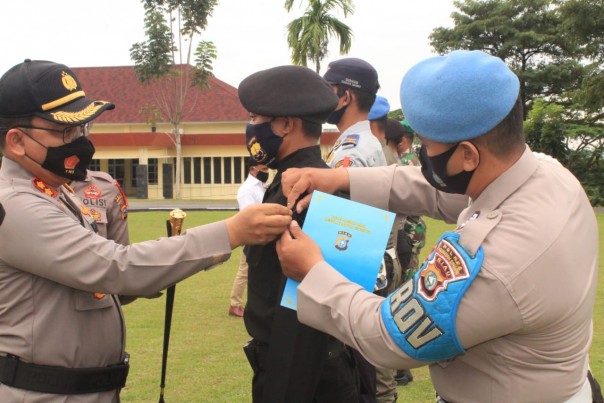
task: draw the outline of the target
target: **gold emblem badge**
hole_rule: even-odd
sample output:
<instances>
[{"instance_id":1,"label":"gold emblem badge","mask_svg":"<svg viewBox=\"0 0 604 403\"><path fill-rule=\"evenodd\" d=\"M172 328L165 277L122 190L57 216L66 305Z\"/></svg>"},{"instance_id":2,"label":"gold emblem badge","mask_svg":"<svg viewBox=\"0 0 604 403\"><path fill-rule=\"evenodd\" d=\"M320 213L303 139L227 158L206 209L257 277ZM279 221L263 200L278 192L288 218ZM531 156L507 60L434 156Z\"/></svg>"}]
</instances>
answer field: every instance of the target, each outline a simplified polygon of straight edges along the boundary
<instances>
[{"instance_id":1,"label":"gold emblem badge","mask_svg":"<svg viewBox=\"0 0 604 403\"><path fill-rule=\"evenodd\" d=\"M62 77L61 78L63 86L69 91L73 91L73 90L77 89L78 85L75 79L69 74L64 71L61 73Z\"/></svg>"},{"instance_id":2,"label":"gold emblem badge","mask_svg":"<svg viewBox=\"0 0 604 403\"><path fill-rule=\"evenodd\" d=\"M343 251L347 249L349 241L352 236L353 235L345 231L338 231L338 235L335 242L335 248L339 250L339 251Z\"/></svg>"}]
</instances>

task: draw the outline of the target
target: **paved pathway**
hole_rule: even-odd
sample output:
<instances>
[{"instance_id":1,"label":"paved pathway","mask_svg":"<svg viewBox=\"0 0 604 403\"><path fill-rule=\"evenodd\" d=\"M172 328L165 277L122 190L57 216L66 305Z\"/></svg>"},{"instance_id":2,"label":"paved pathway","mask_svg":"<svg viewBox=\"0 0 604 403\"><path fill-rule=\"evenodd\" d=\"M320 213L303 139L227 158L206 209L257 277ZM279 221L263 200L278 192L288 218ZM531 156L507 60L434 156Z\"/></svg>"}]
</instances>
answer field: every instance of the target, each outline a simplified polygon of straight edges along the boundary
<instances>
[{"instance_id":1,"label":"paved pathway","mask_svg":"<svg viewBox=\"0 0 604 403\"><path fill-rule=\"evenodd\" d=\"M163 210L171 211L176 208L187 210L238 210L237 201L200 201L178 200L136 200L128 199L129 207L129 211Z\"/></svg>"}]
</instances>

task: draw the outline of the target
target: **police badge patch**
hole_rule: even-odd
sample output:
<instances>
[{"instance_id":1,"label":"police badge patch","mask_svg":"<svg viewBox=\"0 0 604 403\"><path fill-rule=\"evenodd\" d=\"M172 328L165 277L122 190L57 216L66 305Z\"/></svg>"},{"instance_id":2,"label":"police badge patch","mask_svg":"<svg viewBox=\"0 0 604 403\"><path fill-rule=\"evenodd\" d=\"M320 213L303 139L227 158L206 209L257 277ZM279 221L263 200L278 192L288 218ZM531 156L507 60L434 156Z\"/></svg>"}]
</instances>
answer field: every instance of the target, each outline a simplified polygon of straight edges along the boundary
<instances>
[{"instance_id":1,"label":"police badge patch","mask_svg":"<svg viewBox=\"0 0 604 403\"><path fill-rule=\"evenodd\" d=\"M338 235L336 239L335 245L334 245L336 249L340 251L344 251L348 248L348 244L350 239L353 235L349 233L344 231L338 231Z\"/></svg>"},{"instance_id":2,"label":"police badge patch","mask_svg":"<svg viewBox=\"0 0 604 403\"><path fill-rule=\"evenodd\" d=\"M466 279L469 277L468 269L463 258L453 245L444 238L438 245L429 259L421 270L418 294L428 301L433 301L442 290L446 290L449 283Z\"/></svg>"}]
</instances>

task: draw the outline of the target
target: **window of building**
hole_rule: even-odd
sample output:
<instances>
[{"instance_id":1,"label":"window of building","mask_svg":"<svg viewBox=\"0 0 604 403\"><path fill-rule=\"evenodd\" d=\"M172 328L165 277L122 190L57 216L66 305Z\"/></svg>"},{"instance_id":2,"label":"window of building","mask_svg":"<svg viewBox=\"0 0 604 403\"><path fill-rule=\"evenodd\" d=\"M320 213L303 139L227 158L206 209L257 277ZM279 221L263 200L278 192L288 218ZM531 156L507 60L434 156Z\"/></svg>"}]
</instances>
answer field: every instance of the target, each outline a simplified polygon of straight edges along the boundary
<instances>
[{"instance_id":1,"label":"window of building","mask_svg":"<svg viewBox=\"0 0 604 403\"><path fill-rule=\"evenodd\" d=\"M148 161L148 184L158 184L158 159L156 158L149 158Z\"/></svg>"},{"instance_id":2,"label":"window of building","mask_svg":"<svg viewBox=\"0 0 604 403\"><path fill-rule=\"evenodd\" d=\"M201 161L202 161L201 157L194 157L193 160L193 180L194 184L201 184L201 180L202 174L201 176L202 170L202 166Z\"/></svg>"},{"instance_id":3,"label":"window of building","mask_svg":"<svg viewBox=\"0 0 604 403\"><path fill-rule=\"evenodd\" d=\"M213 157L213 167L214 173L213 171L214 184L218 184L222 183L222 164L221 157Z\"/></svg>"},{"instance_id":4,"label":"window of building","mask_svg":"<svg viewBox=\"0 0 604 403\"><path fill-rule=\"evenodd\" d=\"M137 159L132 159L131 162L131 186L135 188L137 187L137 168L139 165L139 160Z\"/></svg>"},{"instance_id":5,"label":"window of building","mask_svg":"<svg viewBox=\"0 0 604 403\"><path fill-rule=\"evenodd\" d=\"M225 157L223 158L224 172L223 183L225 184L229 184L233 183L232 180L232 157Z\"/></svg>"},{"instance_id":6,"label":"window of building","mask_svg":"<svg viewBox=\"0 0 604 403\"><path fill-rule=\"evenodd\" d=\"M87 169L94 171L100 171L101 169L100 159L92 159L89 165L89 168Z\"/></svg>"},{"instance_id":7,"label":"window of building","mask_svg":"<svg viewBox=\"0 0 604 403\"><path fill-rule=\"evenodd\" d=\"M212 158L210 157L203 157L203 179L204 177L203 183L206 184L211 184L212 182L211 178L212 178L211 174L212 162Z\"/></svg>"},{"instance_id":8,"label":"window of building","mask_svg":"<svg viewBox=\"0 0 604 403\"><path fill-rule=\"evenodd\" d=\"M125 159L108 159L108 172L113 178L119 182L120 186L124 187L125 169Z\"/></svg>"},{"instance_id":9,"label":"window of building","mask_svg":"<svg viewBox=\"0 0 604 403\"><path fill-rule=\"evenodd\" d=\"M184 184L191 184L191 176L192 178L191 171L191 162L192 158L190 157L183 157L182 162L183 160L182 167Z\"/></svg>"},{"instance_id":10,"label":"window of building","mask_svg":"<svg viewBox=\"0 0 604 403\"><path fill-rule=\"evenodd\" d=\"M235 157L234 156L233 161L234 183L239 184L243 182L242 177L243 179L243 157Z\"/></svg>"}]
</instances>

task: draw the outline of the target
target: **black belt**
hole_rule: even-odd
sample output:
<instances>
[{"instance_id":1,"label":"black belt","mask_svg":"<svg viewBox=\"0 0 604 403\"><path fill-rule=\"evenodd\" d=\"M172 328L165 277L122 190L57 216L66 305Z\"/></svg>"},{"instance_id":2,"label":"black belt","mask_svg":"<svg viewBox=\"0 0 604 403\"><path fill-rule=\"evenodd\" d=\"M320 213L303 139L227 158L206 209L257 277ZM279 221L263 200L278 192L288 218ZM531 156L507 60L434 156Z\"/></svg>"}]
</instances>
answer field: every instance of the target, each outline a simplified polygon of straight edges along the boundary
<instances>
[{"instance_id":1,"label":"black belt","mask_svg":"<svg viewBox=\"0 0 604 403\"><path fill-rule=\"evenodd\" d=\"M21 389L43 393L60 394L74 394L97 393L119 389L125 386L129 368L128 357L122 363L107 367L91 368L69 368L39 365L22 362L18 357L9 355L0 357L0 383L9 386Z\"/></svg>"}]
</instances>

